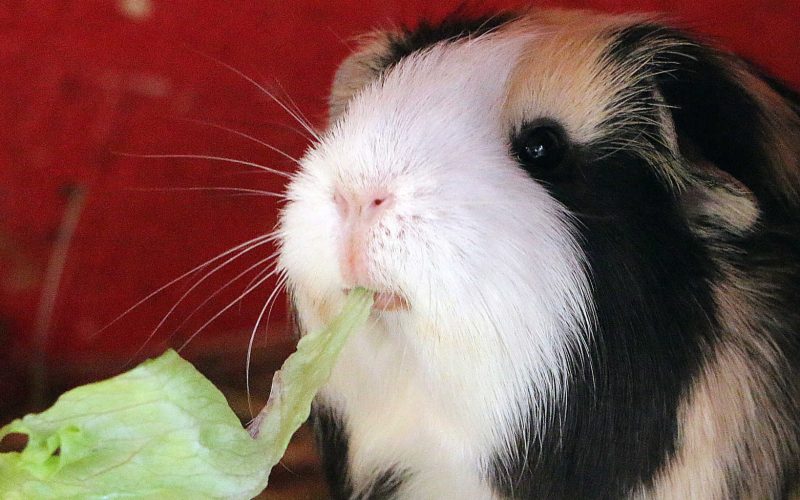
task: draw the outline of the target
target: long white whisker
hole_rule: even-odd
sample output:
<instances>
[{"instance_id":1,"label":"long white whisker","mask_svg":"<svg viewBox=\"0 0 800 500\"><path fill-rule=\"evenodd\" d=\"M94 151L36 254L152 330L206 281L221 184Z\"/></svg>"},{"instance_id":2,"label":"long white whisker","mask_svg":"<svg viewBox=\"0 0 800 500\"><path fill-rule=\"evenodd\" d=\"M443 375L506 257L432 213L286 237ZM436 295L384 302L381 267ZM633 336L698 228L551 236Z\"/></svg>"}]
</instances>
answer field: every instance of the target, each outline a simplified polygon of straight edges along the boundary
<instances>
[{"instance_id":1,"label":"long white whisker","mask_svg":"<svg viewBox=\"0 0 800 500\"><path fill-rule=\"evenodd\" d=\"M300 136L309 141L315 140L304 131L292 125L274 120L261 120L255 123L258 125L270 125L275 127L279 127L293 132Z\"/></svg>"},{"instance_id":2,"label":"long white whisker","mask_svg":"<svg viewBox=\"0 0 800 500\"><path fill-rule=\"evenodd\" d=\"M205 191L216 191L256 195L270 197L285 198L285 194L255 189L227 186L192 186L190 187L162 188L127 188L131 191L146 192L169 192L173 191L180 192Z\"/></svg>"},{"instance_id":3,"label":"long white whisker","mask_svg":"<svg viewBox=\"0 0 800 500\"><path fill-rule=\"evenodd\" d=\"M295 114L298 117L304 122L310 126L310 122L306 116L305 116L300 108L287 91L278 83L277 84L278 88L280 88L284 97Z\"/></svg>"},{"instance_id":4,"label":"long white whisker","mask_svg":"<svg viewBox=\"0 0 800 500\"><path fill-rule=\"evenodd\" d=\"M274 265L266 266L263 270L256 274L244 288L245 289L249 288L251 286L266 273L271 271L274 267ZM280 251L281 250L277 251L272 255L277 255ZM240 304L240 309L241 307L241 302Z\"/></svg>"},{"instance_id":5,"label":"long white whisker","mask_svg":"<svg viewBox=\"0 0 800 500\"><path fill-rule=\"evenodd\" d=\"M162 319L153 330L148 340L158 331L172 314L187 297L204 282L229 264L236 260L243 255L262 245L269 243L269 240L264 240L253 244L240 251L232 257L228 259L207 273L193 284L189 289L185 291L175 304L173 305Z\"/></svg>"},{"instance_id":6,"label":"long white whisker","mask_svg":"<svg viewBox=\"0 0 800 500\"><path fill-rule=\"evenodd\" d=\"M254 415L252 406L250 384L250 369L253 345L261 321L270 303L274 303L277 298L279 292L286 282L286 275L284 274L279 280L275 288L267 299L260 312L248 342L246 368L245 372L246 384L246 391L249 411L252 419ZM275 273L274 272L269 274L271 275ZM270 311L271 313L271 307L269 307Z\"/></svg>"},{"instance_id":7,"label":"long white whisker","mask_svg":"<svg viewBox=\"0 0 800 500\"><path fill-rule=\"evenodd\" d=\"M232 262L236 260L243 255L262 245L271 242L270 238L252 244L241 250L233 256L214 268L197 281L186 291L182 295L174 305L169 310L148 336L139 348L129 359L129 363L137 357L152 340L158 331L177 308L198 286Z\"/></svg>"},{"instance_id":8,"label":"long white whisker","mask_svg":"<svg viewBox=\"0 0 800 500\"><path fill-rule=\"evenodd\" d=\"M261 260L250 266L217 290L208 297L189 314L184 319L178 326L174 328L170 336L171 337L176 333L198 312L208 303L222 292L251 271L256 268L263 265L266 262L274 258L277 253L276 252L266 258ZM249 283L248 288L257 279L261 277L272 268L276 265L274 263L265 267L267 268L257 273L256 278Z\"/></svg>"},{"instance_id":9,"label":"long white whisker","mask_svg":"<svg viewBox=\"0 0 800 500\"><path fill-rule=\"evenodd\" d=\"M185 118L179 118L179 120L187 122L214 128L225 131L250 140L259 144L274 152L279 154L285 158L291 160L294 164L299 164L299 160L280 149L255 137L240 131L217 124L200 120Z\"/></svg>"},{"instance_id":10,"label":"long white whisker","mask_svg":"<svg viewBox=\"0 0 800 500\"><path fill-rule=\"evenodd\" d=\"M236 68L210 55L195 51L198 54L228 69L253 85L271 99L310 134L315 140L319 141L319 135L310 125L302 120L281 101L277 99L275 95L255 80Z\"/></svg>"},{"instance_id":11,"label":"long white whisker","mask_svg":"<svg viewBox=\"0 0 800 500\"><path fill-rule=\"evenodd\" d=\"M194 332L190 336L176 351L180 352L201 332L220 316L249 294L256 289L268 279L272 276L272 272L270 274L262 278L252 286L246 290L238 297L223 308Z\"/></svg>"},{"instance_id":12,"label":"long white whisker","mask_svg":"<svg viewBox=\"0 0 800 500\"><path fill-rule=\"evenodd\" d=\"M247 285L245 289L250 287L254 282L260 278L274 266L270 265L263 270L256 274ZM281 251L277 251L272 255L275 256Z\"/></svg>"},{"instance_id":13,"label":"long white whisker","mask_svg":"<svg viewBox=\"0 0 800 500\"><path fill-rule=\"evenodd\" d=\"M127 309L116 318L91 335L89 339L92 339L115 324L131 312L139 307L153 297L184 279L190 275L233 253L242 248L262 240L267 240L272 241L279 236L273 231L272 233L262 235L237 245L210 259L188 271L162 286L146 296Z\"/></svg>"},{"instance_id":14,"label":"long white whisker","mask_svg":"<svg viewBox=\"0 0 800 500\"><path fill-rule=\"evenodd\" d=\"M225 162L253 167L261 170L279 175L288 179L291 178L291 174L256 163L248 161L231 158L210 155L188 154L140 154L121 152L113 152L119 156L147 159L194 159Z\"/></svg>"}]
</instances>

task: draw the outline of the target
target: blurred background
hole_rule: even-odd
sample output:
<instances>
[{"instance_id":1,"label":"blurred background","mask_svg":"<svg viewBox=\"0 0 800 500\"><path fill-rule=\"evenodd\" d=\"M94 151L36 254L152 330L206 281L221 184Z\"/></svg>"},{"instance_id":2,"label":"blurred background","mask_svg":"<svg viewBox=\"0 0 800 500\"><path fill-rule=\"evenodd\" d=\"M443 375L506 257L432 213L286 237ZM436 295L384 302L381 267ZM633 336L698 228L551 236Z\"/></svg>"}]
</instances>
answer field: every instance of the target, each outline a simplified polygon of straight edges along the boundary
<instances>
[{"instance_id":1,"label":"blurred background","mask_svg":"<svg viewBox=\"0 0 800 500\"><path fill-rule=\"evenodd\" d=\"M233 159L291 172L309 140L302 126L253 83L259 84L318 128L324 126L326 93L338 62L349 53L354 35L373 28L413 23L421 17L437 19L465 2L386 1L160 0L0 0L0 424L50 404L64 389L114 374L170 347L178 348L223 390L244 421L249 419L245 381L246 351L257 316L277 285L268 274L272 244L213 258L275 228L280 192L286 178L244 164L207 158L155 158L129 155L194 155ZM800 86L800 4L797 0L700 2L684 0L567 0L539 1L535 5L626 11L662 12L679 24L715 38L722 46L746 56L796 87ZM286 331L285 298L278 293L269 317L255 333L252 365L252 404L257 411L266 399L272 372L294 347ZM277 467L265 498L319 498L325 496L308 430L303 430L293 444L282 468ZM466 2L476 12L527 5L518 1Z\"/></svg>"}]
</instances>

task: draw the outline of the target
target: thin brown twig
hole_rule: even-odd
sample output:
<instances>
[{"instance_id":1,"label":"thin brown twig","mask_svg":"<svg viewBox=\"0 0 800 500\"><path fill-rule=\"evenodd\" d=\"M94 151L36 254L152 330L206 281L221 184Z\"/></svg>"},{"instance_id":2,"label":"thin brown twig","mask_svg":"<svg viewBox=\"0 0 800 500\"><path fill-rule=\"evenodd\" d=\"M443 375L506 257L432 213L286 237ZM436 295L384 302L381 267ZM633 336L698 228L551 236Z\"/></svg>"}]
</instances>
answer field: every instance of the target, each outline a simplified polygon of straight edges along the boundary
<instances>
[{"instance_id":1,"label":"thin brown twig","mask_svg":"<svg viewBox=\"0 0 800 500\"><path fill-rule=\"evenodd\" d=\"M81 186L72 187L66 194L67 204L53 246L47 266L42 286L39 304L35 318L35 324L33 332L33 357L30 367L31 384L30 401L32 407L37 408L45 403L48 386L47 363L47 344L49 339L53 316L62 279L69 251L86 199L86 189Z\"/></svg>"}]
</instances>

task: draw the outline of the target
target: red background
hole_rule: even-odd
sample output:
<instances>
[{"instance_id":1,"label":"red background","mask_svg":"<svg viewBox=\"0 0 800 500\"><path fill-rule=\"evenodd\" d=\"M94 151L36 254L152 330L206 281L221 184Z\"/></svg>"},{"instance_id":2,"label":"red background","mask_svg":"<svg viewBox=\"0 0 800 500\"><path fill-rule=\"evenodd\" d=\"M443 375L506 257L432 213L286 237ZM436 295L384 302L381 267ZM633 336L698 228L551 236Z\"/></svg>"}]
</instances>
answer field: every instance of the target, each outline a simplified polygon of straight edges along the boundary
<instances>
[{"instance_id":1,"label":"red background","mask_svg":"<svg viewBox=\"0 0 800 500\"><path fill-rule=\"evenodd\" d=\"M306 144L292 120L254 86L206 56L226 62L283 96L288 95L315 125L324 124L325 98L336 65L348 52L353 35L374 27L413 22L420 14L436 18L463 1L427 2L298 1L27 0L0 2L0 331L5 375L24 368L36 354L38 338L46 348L48 366L69 373L111 370L136 353L152 330L193 281L189 280L159 295L97 336L93 334L132 304L175 277L236 244L272 229L278 208L275 199L211 191L180 191L173 188L231 186L280 192L282 178L242 166L199 160L142 159L119 156L113 152L210 154L252 161L290 171L292 163L254 142L218 129L183 120L187 118L223 125L254 136L298 157ZM752 2L564 0L536 4L624 11L661 11L680 23L717 38L722 45L752 59L794 85L800 84L800 3L795 0ZM170 333L214 291L274 249L264 247L198 287L145 348L142 355L162 350L165 345L178 345L243 290L253 272L210 301L171 338ZM273 279L224 315L196 339L195 350L245 344L260 306L275 286ZM52 314L36 313L47 293L46 275L60 245L68 247L61 275ZM273 341L282 335L283 303L280 299L272 316ZM524 2L472 2L481 7L520 5ZM76 229L69 239L68 214L78 215Z\"/></svg>"}]
</instances>

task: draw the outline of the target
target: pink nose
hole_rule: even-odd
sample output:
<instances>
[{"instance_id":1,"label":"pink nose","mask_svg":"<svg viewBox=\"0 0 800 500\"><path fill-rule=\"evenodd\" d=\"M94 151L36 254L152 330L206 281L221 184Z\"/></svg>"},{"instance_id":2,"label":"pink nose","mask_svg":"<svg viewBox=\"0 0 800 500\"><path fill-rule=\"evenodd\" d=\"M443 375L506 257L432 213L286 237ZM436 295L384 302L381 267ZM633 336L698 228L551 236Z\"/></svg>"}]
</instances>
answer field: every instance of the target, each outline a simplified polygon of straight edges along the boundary
<instances>
[{"instance_id":1,"label":"pink nose","mask_svg":"<svg viewBox=\"0 0 800 500\"><path fill-rule=\"evenodd\" d=\"M370 224L374 221L393 204L394 198L392 194L384 192L375 192L362 195L346 195L337 190L334 194L334 202L342 219L351 223L365 223Z\"/></svg>"},{"instance_id":2,"label":"pink nose","mask_svg":"<svg viewBox=\"0 0 800 500\"><path fill-rule=\"evenodd\" d=\"M344 279L348 285L370 286L370 264L368 254L370 233L372 228L383 214L394 204L394 196L384 191L373 191L358 195L346 194L337 190L333 197L336 208L341 218L342 244L340 256L340 268Z\"/></svg>"}]
</instances>

